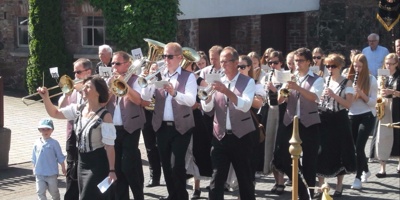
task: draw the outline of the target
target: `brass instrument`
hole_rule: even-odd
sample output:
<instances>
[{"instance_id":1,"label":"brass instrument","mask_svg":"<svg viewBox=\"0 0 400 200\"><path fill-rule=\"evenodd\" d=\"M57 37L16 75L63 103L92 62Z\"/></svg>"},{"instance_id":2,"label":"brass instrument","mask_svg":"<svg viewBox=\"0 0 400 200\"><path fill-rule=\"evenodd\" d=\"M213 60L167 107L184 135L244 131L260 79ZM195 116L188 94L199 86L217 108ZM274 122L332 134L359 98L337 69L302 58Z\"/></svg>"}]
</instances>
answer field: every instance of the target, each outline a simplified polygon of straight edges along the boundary
<instances>
[{"instance_id":1,"label":"brass instrument","mask_svg":"<svg viewBox=\"0 0 400 200\"><path fill-rule=\"evenodd\" d=\"M162 60L161 55L162 55L164 50L165 44L158 41L152 40L153 39L144 38L144 42L145 40L147 42L149 47L148 52L148 54L146 58L146 64L145 69L149 70L151 65L158 60Z\"/></svg>"},{"instance_id":2,"label":"brass instrument","mask_svg":"<svg viewBox=\"0 0 400 200\"><path fill-rule=\"evenodd\" d=\"M141 75L138 79L138 83L140 87L145 88L149 85L150 81L159 73L164 70L166 66L164 62L165 61L158 61L157 64L159 67L157 71L144 77L142 76Z\"/></svg>"},{"instance_id":3,"label":"brass instrument","mask_svg":"<svg viewBox=\"0 0 400 200\"><path fill-rule=\"evenodd\" d=\"M61 94L66 93L64 94L69 94L73 92L74 88L75 85L83 81L84 80L72 80L68 75L64 75L60 77L58 85L48 88L48 91L58 88L61 88L61 92L50 96L48 97L50 98L61 95ZM38 92L37 92L30 95L26 96L21 99L24 104L28 106L43 101L43 99L37 100L31 100L31 102L27 102L27 98L28 99L31 97L33 97L39 94Z\"/></svg>"},{"instance_id":4,"label":"brass instrument","mask_svg":"<svg viewBox=\"0 0 400 200\"><path fill-rule=\"evenodd\" d=\"M284 97L285 98L289 97L290 93L290 91L288 87L288 85L286 85L286 87L280 89L279 94L279 95ZM293 82L296 81L296 75L293 75L291 78Z\"/></svg>"},{"instance_id":5,"label":"brass instrument","mask_svg":"<svg viewBox=\"0 0 400 200\"><path fill-rule=\"evenodd\" d=\"M380 125L385 126L391 128L400 128L400 122L397 122L393 123L382 124Z\"/></svg>"},{"instance_id":6,"label":"brass instrument","mask_svg":"<svg viewBox=\"0 0 400 200\"><path fill-rule=\"evenodd\" d=\"M208 86L203 89L199 89L198 93L197 93L199 98L201 99L199 100L206 100L215 93L216 89L215 91L212 87L212 84L208 84Z\"/></svg>"},{"instance_id":7,"label":"brass instrument","mask_svg":"<svg viewBox=\"0 0 400 200\"><path fill-rule=\"evenodd\" d=\"M183 47L182 50L183 58L180 64L181 67L186 70L186 69L194 63L199 61L200 60L200 56L199 55L194 49L187 47Z\"/></svg>"},{"instance_id":8,"label":"brass instrument","mask_svg":"<svg viewBox=\"0 0 400 200\"><path fill-rule=\"evenodd\" d=\"M139 68L145 63L145 59L143 57L142 59L138 59L133 62L132 63L127 72L125 73L124 80L116 79L110 84L110 89L113 94L119 97L122 97L126 95L128 91L128 87L129 87L127 84L128 81L131 77L137 70Z\"/></svg>"},{"instance_id":9,"label":"brass instrument","mask_svg":"<svg viewBox=\"0 0 400 200\"><path fill-rule=\"evenodd\" d=\"M386 76L378 76L378 93L377 102L375 106L377 115L377 117L380 121L384 116L385 114L385 100L380 93L381 88L382 89L385 89Z\"/></svg>"}]
</instances>

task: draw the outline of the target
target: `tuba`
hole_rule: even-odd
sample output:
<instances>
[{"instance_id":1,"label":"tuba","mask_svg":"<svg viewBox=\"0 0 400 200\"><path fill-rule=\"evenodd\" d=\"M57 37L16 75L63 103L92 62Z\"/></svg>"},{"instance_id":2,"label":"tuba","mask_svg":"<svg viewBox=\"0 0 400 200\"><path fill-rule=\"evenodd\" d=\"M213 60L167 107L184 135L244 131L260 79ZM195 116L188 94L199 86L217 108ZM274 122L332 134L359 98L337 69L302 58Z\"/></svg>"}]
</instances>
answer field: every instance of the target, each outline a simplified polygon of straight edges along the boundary
<instances>
[{"instance_id":1,"label":"tuba","mask_svg":"<svg viewBox=\"0 0 400 200\"><path fill-rule=\"evenodd\" d=\"M200 56L199 55L194 49L187 47L183 47L182 50L183 58L180 64L182 68L186 70L186 69L194 63L199 61L200 60Z\"/></svg>"},{"instance_id":2,"label":"tuba","mask_svg":"<svg viewBox=\"0 0 400 200\"><path fill-rule=\"evenodd\" d=\"M145 38L143 40L147 42L149 47L148 51L148 55L146 59L146 65L145 69L148 70L149 70L151 65L158 60L162 60L161 55L162 55L164 50L165 44L151 39Z\"/></svg>"},{"instance_id":3,"label":"tuba","mask_svg":"<svg viewBox=\"0 0 400 200\"><path fill-rule=\"evenodd\" d=\"M377 115L377 117L380 121L381 120L385 114L384 109L385 111L385 100L380 93L381 88L382 89L385 89L386 76L378 76L378 86L379 90L377 100L377 102L375 106Z\"/></svg>"}]
</instances>

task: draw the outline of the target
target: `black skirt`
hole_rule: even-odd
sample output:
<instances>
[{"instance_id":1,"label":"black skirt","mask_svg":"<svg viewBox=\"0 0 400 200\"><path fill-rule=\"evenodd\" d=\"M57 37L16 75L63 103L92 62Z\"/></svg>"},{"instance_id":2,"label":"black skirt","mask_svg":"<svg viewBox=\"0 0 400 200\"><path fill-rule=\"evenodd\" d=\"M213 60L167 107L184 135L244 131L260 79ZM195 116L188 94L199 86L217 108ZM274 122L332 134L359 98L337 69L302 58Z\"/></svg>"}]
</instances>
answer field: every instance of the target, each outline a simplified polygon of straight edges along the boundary
<instances>
[{"instance_id":1,"label":"black skirt","mask_svg":"<svg viewBox=\"0 0 400 200\"><path fill-rule=\"evenodd\" d=\"M355 146L352 137L351 129L347 111L344 109L337 112L324 112L320 114L321 121L320 136L320 149L317 162L317 176L324 177L333 177L344 174L353 173L356 171L356 163Z\"/></svg>"},{"instance_id":2,"label":"black skirt","mask_svg":"<svg viewBox=\"0 0 400 200\"><path fill-rule=\"evenodd\" d=\"M105 193L101 193L97 185L107 177L109 173L109 164L105 148L100 148L91 152L85 153L79 153L78 172L78 181L80 197L80 200L87 200L96 199L105 200L112 199L113 192L112 191L112 185Z\"/></svg>"}]
</instances>

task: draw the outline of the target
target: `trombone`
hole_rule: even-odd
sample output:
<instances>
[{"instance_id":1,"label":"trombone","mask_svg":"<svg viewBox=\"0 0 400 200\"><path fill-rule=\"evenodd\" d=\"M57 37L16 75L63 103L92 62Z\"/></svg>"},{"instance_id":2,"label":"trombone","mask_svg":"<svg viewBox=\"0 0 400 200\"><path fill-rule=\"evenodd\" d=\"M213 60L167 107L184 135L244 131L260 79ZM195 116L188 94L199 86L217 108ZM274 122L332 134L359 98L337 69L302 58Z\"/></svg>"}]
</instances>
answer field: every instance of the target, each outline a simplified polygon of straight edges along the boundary
<instances>
[{"instance_id":1,"label":"trombone","mask_svg":"<svg viewBox=\"0 0 400 200\"><path fill-rule=\"evenodd\" d=\"M54 94L48 97L50 98L61 95L62 94L70 94L74 90L74 86L77 84L82 82L84 80L72 80L68 75L64 75L60 77L59 84L55 86L48 88L48 91L59 88L61 88L61 92ZM37 100L32 100L29 102L26 101L31 97L37 96L39 93L37 92L30 95L26 96L21 99L24 104L28 106L43 101L43 99Z\"/></svg>"}]
</instances>

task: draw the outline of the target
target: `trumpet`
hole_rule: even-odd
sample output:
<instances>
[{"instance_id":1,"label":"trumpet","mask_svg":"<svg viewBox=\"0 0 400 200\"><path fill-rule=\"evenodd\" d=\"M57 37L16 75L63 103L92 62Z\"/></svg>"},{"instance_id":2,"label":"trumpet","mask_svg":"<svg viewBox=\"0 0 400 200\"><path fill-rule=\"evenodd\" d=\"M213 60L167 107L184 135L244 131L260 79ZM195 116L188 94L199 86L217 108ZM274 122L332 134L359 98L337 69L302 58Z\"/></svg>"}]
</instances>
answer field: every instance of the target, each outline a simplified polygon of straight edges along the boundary
<instances>
[{"instance_id":1,"label":"trumpet","mask_svg":"<svg viewBox=\"0 0 400 200\"><path fill-rule=\"evenodd\" d=\"M61 95L62 94L69 94L73 92L74 88L75 85L82 82L84 80L72 80L68 75L64 75L60 77L60 79L58 85L48 88L48 91L59 88L61 88L61 92L54 94L48 97L50 98ZM37 92L30 95L26 96L21 99L24 104L28 106L43 101L43 99L37 100L31 100L30 102L26 101L31 97L37 96L39 93Z\"/></svg>"},{"instance_id":2,"label":"trumpet","mask_svg":"<svg viewBox=\"0 0 400 200\"><path fill-rule=\"evenodd\" d=\"M285 98L289 97L290 93L290 91L288 87L288 85L286 85L286 87L280 89L279 94L279 95L284 97ZM296 81L296 75L293 75L291 79L293 79L290 81Z\"/></svg>"},{"instance_id":3,"label":"trumpet","mask_svg":"<svg viewBox=\"0 0 400 200\"><path fill-rule=\"evenodd\" d=\"M203 89L199 89L198 94L198 98L199 96L200 100L206 100L215 93L216 89L215 91L212 87L212 84L208 84L208 86Z\"/></svg>"},{"instance_id":4,"label":"trumpet","mask_svg":"<svg viewBox=\"0 0 400 200\"><path fill-rule=\"evenodd\" d=\"M153 73L146 76L147 77L140 76L138 79L138 83L140 87L145 88L149 85L150 81L159 73L164 70L166 66L164 61L162 60L157 62L156 62L159 67L157 71Z\"/></svg>"},{"instance_id":5,"label":"trumpet","mask_svg":"<svg viewBox=\"0 0 400 200\"><path fill-rule=\"evenodd\" d=\"M119 97L122 97L126 95L128 91L128 87L129 87L127 84L128 81L131 77L137 70L139 68L145 63L145 59L143 58L141 59L135 60L128 69L128 70L125 75L124 80L117 79L113 80L113 81L110 86L110 89L113 94Z\"/></svg>"}]
</instances>

